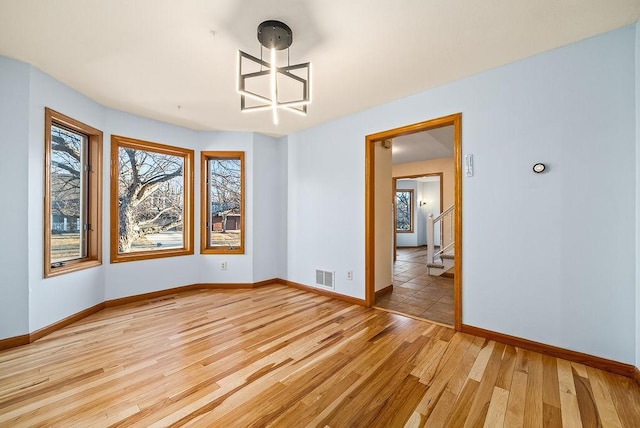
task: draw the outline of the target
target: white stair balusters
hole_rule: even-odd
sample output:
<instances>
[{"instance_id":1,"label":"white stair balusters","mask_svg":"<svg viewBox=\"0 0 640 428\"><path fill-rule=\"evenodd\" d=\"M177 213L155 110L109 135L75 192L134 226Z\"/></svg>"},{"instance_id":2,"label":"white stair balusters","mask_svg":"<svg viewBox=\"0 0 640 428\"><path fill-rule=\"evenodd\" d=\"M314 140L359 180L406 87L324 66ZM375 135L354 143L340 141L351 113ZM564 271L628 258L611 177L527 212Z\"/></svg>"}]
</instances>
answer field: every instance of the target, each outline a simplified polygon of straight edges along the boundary
<instances>
[{"instance_id":1,"label":"white stair balusters","mask_svg":"<svg viewBox=\"0 0 640 428\"><path fill-rule=\"evenodd\" d=\"M454 205L452 205L436 217L431 213L428 215L427 224L428 237L427 246L427 266L430 274L440 275L449 269L454 266L454 256L453 252L454 244ZM440 237L440 247L439 251L435 252L435 238L437 232Z\"/></svg>"}]
</instances>

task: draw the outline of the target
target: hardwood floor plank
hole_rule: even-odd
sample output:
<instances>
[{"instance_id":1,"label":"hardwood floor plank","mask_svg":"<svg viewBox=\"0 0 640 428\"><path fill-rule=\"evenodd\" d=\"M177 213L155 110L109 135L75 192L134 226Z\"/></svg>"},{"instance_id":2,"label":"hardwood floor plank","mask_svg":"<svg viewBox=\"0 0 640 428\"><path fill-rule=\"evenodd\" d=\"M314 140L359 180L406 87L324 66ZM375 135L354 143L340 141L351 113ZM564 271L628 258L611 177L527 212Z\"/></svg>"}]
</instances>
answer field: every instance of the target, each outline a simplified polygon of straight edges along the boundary
<instances>
[{"instance_id":1,"label":"hardwood floor plank","mask_svg":"<svg viewBox=\"0 0 640 428\"><path fill-rule=\"evenodd\" d=\"M428 418L418 412L414 412L410 421L413 421L413 425L410 426L434 428L437 427L444 427L458 398L458 395L454 394L448 390L444 390L440 396L438 397L433 409Z\"/></svg>"},{"instance_id":2,"label":"hardwood floor plank","mask_svg":"<svg viewBox=\"0 0 640 428\"><path fill-rule=\"evenodd\" d=\"M387 356L403 342L404 335L387 336L373 343L370 339L386 326L376 323L368 322L370 329L354 336L352 343L347 346L342 345L334 354L320 357L323 362L325 358L339 358L349 362L342 369L337 371L332 377L326 380L313 375L310 371L318 361L310 361L290 375L283 379L284 384L291 384L296 383L305 384L312 380L316 380L316 387L301 401L306 404L305 411L314 417L322 413L328 415L338 406L343 399L346 392L351 392L367 380L371 373L376 371L385 361L380 361L380 355ZM346 384L346 388L339 387L344 377L349 377L355 381ZM358 351L364 351L365 359L357 359ZM288 420L285 413L283 420Z\"/></svg>"},{"instance_id":3,"label":"hardwood floor plank","mask_svg":"<svg viewBox=\"0 0 640 428\"><path fill-rule=\"evenodd\" d=\"M495 341L489 341L486 345L480 352L477 357L475 362L468 376L469 378L480 382L493 351L495 345Z\"/></svg>"},{"instance_id":4,"label":"hardwood floor plank","mask_svg":"<svg viewBox=\"0 0 640 428\"><path fill-rule=\"evenodd\" d=\"M472 402L477 390L478 390L479 382L469 378L450 413L445 426L451 426L460 427L464 426L470 411Z\"/></svg>"},{"instance_id":5,"label":"hardwood floor plank","mask_svg":"<svg viewBox=\"0 0 640 428\"><path fill-rule=\"evenodd\" d=\"M462 362L462 358L473 341L472 337L461 334L456 334L452 339L448 348L442 357L430 365L436 368L428 378L422 375L420 381L429 387L416 408L417 412L427 418L442 396L454 373Z\"/></svg>"},{"instance_id":6,"label":"hardwood floor plank","mask_svg":"<svg viewBox=\"0 0 640 428\"><path fill-rule=\"evenodd\" d=\"M528 361L528 372L526 393L525 402L524 426L539 427L543 426L543 394L542 390L543 382L543 372L542 355L532 352L527 351L523 354Z\"/></svg>"},{"instance_id":7,"label":"hardwood floor plank","mask_svg":"<svg viewBox=\"0 0 640 428\"><path fill-rule=\"evenodd\" d=\"M522 427L524 423L525 400L527 387L528 375L525 371L518 370L514 372L508 400L504 426L505 428L518 427Z\"/></svg>"},{"instance_id":8,"label":"hardwood floor plank","mask_svg":"<svg viewBox=\"0 0 640 428\"><path fill-rule=\"evenodd\" d=\"M585 379L588 379L588 374L585 366L582 364L574 362L571 362L571 366L573 371L577 373L577 375Z\"/></svg>"},{"instance_id":9,"label":"hardwood floor plank","mask_svg":"<svg viewBox=\"0 0 640 428\"><path fill-rule=\"evenodd\" d=\"M562 423L564 427L576 427L578 428L583 426L579 408L577 396L568 392L561 391L560 395L562 418Z\"/></svg>"},{"instance_id":10,"label":"hardwood floor plank","mask_svg":"<svg viewBox=\"0 0 640 428\"><path fill-rule=\"evenodd\" d=\"M482 376L476 393L470 408L469 413L465 422L465 427L483 426L494 391L497 378L504 352L505 344L496 343L493 347Z\"/></svg>"},{"instance_id":11,"label":"hardwood floor plank","mask_svg":"<svg viewBox=\"0 0 640 428\"><path fill-rule=\"evenodd\" d=\"M348 397L336 407L334 411L321 421L322 425L337 426L352 426L354 422L353 418L357 417L357 422L363 426L370 426L383 409L389 398L409 374L412 367L405 363L421 348L422 344L417 341L413 343L404 342L386 359L379 369L368 374L368 380L365 391L364 385L355 391L356 393Z\"/></svg>"},{"instance_id":12,"label":"hardwood floor plank","mask_svg":"<svg viewBox=\"0 0 640 428\"><path fill-rule=\"evenodd\" d=\"M348 388L341 394L328 406L318 414L312 419L309 425L313 426L318 425L333 413L341 404L347 400L351 399L355 394L355 393L369 378L363 375L360 380L352 385ZM373 368L373 373L386 362L384 360L378 362Z\"/></svg>"},{"instance_id":13,"label":"hardwood floor plank","mask_svg":"<svg viewBox=\"0 0 640 428\"><path fill-rule=\"evenodd\" d=\"M604 427L621 427L622 425L611 396L608 389L604 383L597 370L587 367L587 371L595 402Z\"/></svg>"},{"instance_id":14,"label":"hardwood floor plank","mask_svg":"<svg viewBox=\"0 0 640 428\"><path fill-rule=\"evenodd\" d=\"M313 372L307 371L301 376L302 371L296 370L298 377L295 382L288 382L289 387L285 388L285 393L272 391L268 389L263 392L264 397L256 396L251 398L251 402L255 402L262 408L262 413L258 419L253 419L256 415L248 416L244 410L237 410L227 414L221 419L216 419L214 415L219 409L202 418L201 422L209 424L214 422L219 425L238 424L246 426L255 425L262 426L275 420L285 411L311 394L315 394L318 387L325 385L334 385L335 374L347 371L346 367L352 361L351 357L342 353L332 352L323 362L319 370L316 365ZM349 370L348 382L340 386L346 386L359 377ZM255 385L251 390L255 394L256 390ZM282 391L279 387L284 384L278 384L278 389ZM237 396L234 402L238 402Z\"/></svg>"},{"instance_id":15,"label":"hardwood floor plank","mask_svg":"<svg viewBox=\"0 0 640 428\"><path fill-rule=\"evenodd\" d=\"M52 409L51 417L65 411L63 404L75 402L75 395L82 396L88 390L92 388L101 387L103 384L112 380L135 374L137 371L145 369L155 364L155 361L147 360L131 366L122 371L103 376L97 376L89 382L78 385L70 384L65 387L61 388L42 389L42 394L36 394L28 396L25 400L9 406L0 413L0 423L13 420L22 419L29 417L36 417L38 412L42 415L46 415L46 409ZM0 405L5 405L3 400Z\"/></svg>"},{"instance_id":16,"label":"hardwood floor plank","mask_svg":"<svg viewBox=\"0 0 640 428\"><path fill-rule=\"evenodd\" d=\"M576 389L576 394L583 426L590 427L602 427L602 425L590 385L588 379L579 376L577 370L574 373L574 382ZM584 371L586 375L586 368Z\"/></svg>"},{"instance_id":17,"label":"hardwood floor plank","mask_svg":"<svg viewBox=\"0 0 640 428\"><path fill-rule=\"evenodd\" d=\"M446 390L457 396L459 395L467 380L472 367L478 354L485 344L486 340L482 338L475 338L466 351L459 365L456 367L455 372L446 386Z\"/></svg>"},{"instance_id":18,"label":"hardwood floor plank","mask_svg":"<svg viewBox=\"0 0 640 428\"><path fill-rule=\"evenodd\" d=\"M515 369L516 357L516 351L514 347L506 345L499 373L496 382L496 386L509 391L512 381L513 375Z\"/></svg>"},{"instance_id":19,"label":"hardwood floor plank","mask_svg":"<svg viewBox=\"0 0 640 428\"><path fill-rule=\"evenodd\" d=\"M635 381L629 378L601 371L598 371L599 375L604 380L613 400L614 405L621 422L624 427L629 427L640 426L640 389Z\"/></svg>"},{"instance_id":20,"label":"hardwood floor plank","mask_svg":"<svg viewBox=\"0 0 640 428\"><path fill-rule=\"evenodd\" d=\"M45 426L117 427L214 426L305 426L430 427L455 426L640 427L640 387L631 379L455 331L442 326L333 299L277 284L256 289L214 290L191 290L104 309L30 344L0 352L0 427Z\"/></svg>"},{"instance_id":21,"label":"hardwood floor plank","mask_svg":"<svg viewBox=\"0 0 640 428\"><path fill-rule=\"evenodd\" d=\"M543 373L543 403L559 409L560 407L558 370L557 366L556 359L546 355L542 355Z\"/></svg>"},{"instance_id":22,"label":"hardwood floor plank","mask_svg":"<svg viewBox=\"0 0 640 428\"><path fill-rule=\"evenodd\" d=\"M376 416L373 423L369 426L382 428L389 427L402 427L410 418L414 409L427 388L424 384L420 383L417 377L409 375L404 378L402 383L396 388L393 394L388 397L380 411Z\"/></svg>"},{"instance_id":23,"label":"hardwood floor plank","mask_svg":"<svg viewBox=\"0 0 640 428\"><path fill-rule=\"evenodd\" d=\"M488 428L503 427L505 419L509 393L510 392L497 386L494 388L488 409L487 415L483 425L484 427Z\"/></svg>"},{"instance_id":24,"label":"hardwood floor plank","mask_svg":"<svg viewBox=\"0 0 640 428\"><path fill-rule=\"evenodd\" d=\"M562 417L560 408L547 403L543 403L543 426L546 428L562 428ZM558 396L558 402L560 399L558 394Z\"/></svg>"},{"instance_id":25,"label":"hardwood floor plank","mask_svg":"<svg viewBox=\"0 0 640 428\"><path fill-rule=\"evenodd\" d=\"M557 360L558 380L559 387L559 391L571 394L576 396L576 391L570 362L563 360Z\"/></svg>"}]
</instances>

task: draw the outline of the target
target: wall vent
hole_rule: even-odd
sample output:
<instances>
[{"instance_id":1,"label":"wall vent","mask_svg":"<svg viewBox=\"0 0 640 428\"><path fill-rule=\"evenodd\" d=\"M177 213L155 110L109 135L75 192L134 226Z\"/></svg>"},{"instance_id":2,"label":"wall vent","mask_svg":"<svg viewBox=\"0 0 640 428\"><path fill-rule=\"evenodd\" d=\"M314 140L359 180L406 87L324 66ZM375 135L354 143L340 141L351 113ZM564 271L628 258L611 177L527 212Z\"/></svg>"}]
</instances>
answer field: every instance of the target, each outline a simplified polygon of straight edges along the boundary
<instances>
[{"instance_id":1,"label":"wall vent","mask_svg":"<svg viewBox=\"0 0 640 428\"><path fill-rule=\"evenodd\" d=\"M334 279L335 277L334 272L321 270L316 270L316 284L331 288L333 289L334 287Z\"/></svg>"}]
</instances>

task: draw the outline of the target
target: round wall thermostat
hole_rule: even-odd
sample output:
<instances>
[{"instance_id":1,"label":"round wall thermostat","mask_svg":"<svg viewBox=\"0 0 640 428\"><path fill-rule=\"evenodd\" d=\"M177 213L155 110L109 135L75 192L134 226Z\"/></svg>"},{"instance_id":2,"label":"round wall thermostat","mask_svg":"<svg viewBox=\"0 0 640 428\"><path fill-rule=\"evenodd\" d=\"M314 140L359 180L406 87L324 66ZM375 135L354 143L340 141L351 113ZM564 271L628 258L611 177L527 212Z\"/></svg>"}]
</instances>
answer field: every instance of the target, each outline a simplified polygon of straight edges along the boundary
<instances>
[{"instance_id":1,"label":"round wall thermostat","mask_svg":"<svg viewBox=\"0 0 640 428\"><path fill-rule=\"evenodd\" d=\"M545 164L541 163L536 163L533 167L533 171L536 173L540 173L544 172L546 168Z\"/></svg>"}]
</instances>

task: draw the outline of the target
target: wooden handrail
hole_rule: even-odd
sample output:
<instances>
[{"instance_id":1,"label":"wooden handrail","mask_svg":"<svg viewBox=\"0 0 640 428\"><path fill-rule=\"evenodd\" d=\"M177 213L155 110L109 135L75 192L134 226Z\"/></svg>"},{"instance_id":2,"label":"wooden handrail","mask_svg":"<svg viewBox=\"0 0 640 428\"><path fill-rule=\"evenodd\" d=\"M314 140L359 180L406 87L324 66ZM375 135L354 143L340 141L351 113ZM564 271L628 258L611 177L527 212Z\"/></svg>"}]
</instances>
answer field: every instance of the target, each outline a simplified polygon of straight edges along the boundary
<instances>
[{"instance_id":1,"label":"wooden handrail","mask_svg":"<svg viewBox=\"0 0 640 428\"><path fill-rule=\"evenodd\" d=\"M447 215L453 212L454 208L454 205L452 205L449 207L436 217L433 219L434 223L440 220Z\"/></svg>"}]
</instances>

